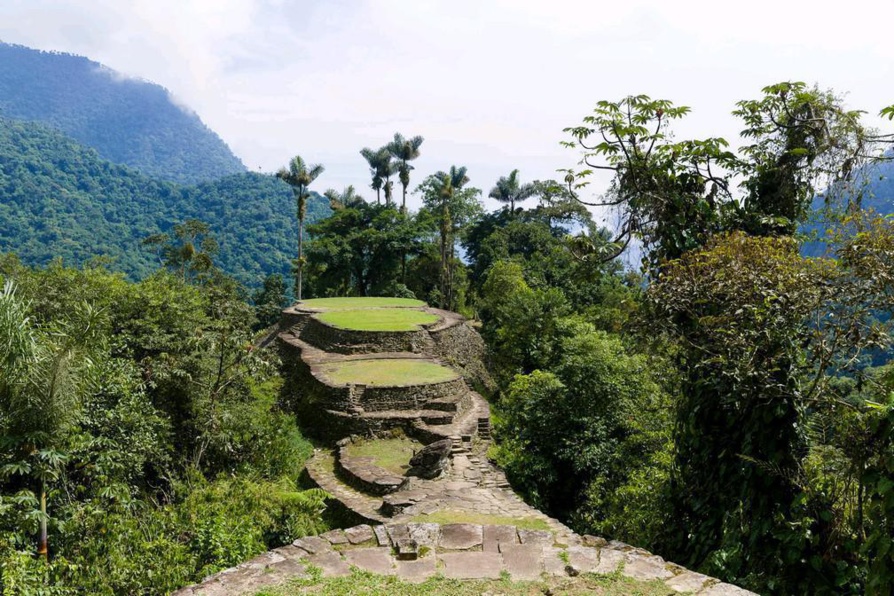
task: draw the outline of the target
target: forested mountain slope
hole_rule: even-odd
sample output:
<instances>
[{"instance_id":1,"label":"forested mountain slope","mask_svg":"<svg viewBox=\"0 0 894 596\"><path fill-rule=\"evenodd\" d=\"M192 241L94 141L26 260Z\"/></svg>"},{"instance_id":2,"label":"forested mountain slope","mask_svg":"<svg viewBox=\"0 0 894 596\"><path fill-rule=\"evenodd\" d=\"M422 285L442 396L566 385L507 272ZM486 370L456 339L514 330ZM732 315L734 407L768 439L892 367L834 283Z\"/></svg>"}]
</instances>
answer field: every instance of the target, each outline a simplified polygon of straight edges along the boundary
<instances>
[{"instance_id":1,"label":"forested mountain slope","mask_svg":"<svg viewBox=\"0 0 894 596\"><path fill-rule=\"evenodd\" d=\"M222 140L193 113L175 104L167 90L150 82L128 78L86 58L68 54L44 52L20 46L0 43L0 115L10 118L43 122L67 134L83 144L94 148L104 159L129 166L155 178L183 183L195 183L245 171L245 167Z\"/></svg>"},{"instance_id":2,"label":"forested mountain slope","mask_svg":"<svg viewBox=\"0 0 894 596\"><path fill-rule=\"evenodd\" d=\"M157 257L141 243L147 236L168 230L176 223L192 217L206 221L221 245L215 261L222 269L247 285L258 285L269 272L287 275L296 250L297 229L294 198L288 186L272 176L246 172L194 187L185 187L151 178L129 168L107 162L94 151L53 130L38 124L0 118L0 252L15 252L26 264L43 265L58 255L68 265L77 266L101 254L114 258L110 267L138 280L158 267ZM330 213L326 200L315 193L308 205L308 222Z\"/></svg>"},{"instance_id":3,"label":"forested mountain slope","mask_svg":"<svg viewBox=\"0 0 894 596\"><path fill-rule=\"evenodd\" d=\"M883 161L866 167L856 179L854 192L860 193L860 206L864 209L873 211L881 215L888 216L894 214L894 161ZM822 212L824 201L820 196L814 200L812 207L815 215L810 222L802 226L802 231L808 236L808 240L802 244L801 252L804 256L817 257L827 254L829 246L823 240L830 226ZM894 154L888 153L888 159L894 159Z\"/></svg>"}]
</instances>

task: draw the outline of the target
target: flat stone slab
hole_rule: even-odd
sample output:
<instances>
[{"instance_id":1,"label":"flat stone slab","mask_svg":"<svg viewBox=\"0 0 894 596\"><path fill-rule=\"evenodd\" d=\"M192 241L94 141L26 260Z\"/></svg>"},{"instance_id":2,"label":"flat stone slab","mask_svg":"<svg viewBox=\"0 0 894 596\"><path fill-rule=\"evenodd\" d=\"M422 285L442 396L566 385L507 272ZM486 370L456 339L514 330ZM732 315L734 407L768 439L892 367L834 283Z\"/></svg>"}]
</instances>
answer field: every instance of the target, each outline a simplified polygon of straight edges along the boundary
<instances>
[{"instance_id":1,"label":"flat stone slab","mask_svg":"<svg viewBox=\"0 0 894 596\"><path fill-rule=\"evenodd\" d=\"M436 560L435 556L429 556L411 561L397 561L397 566L396 573L401 580L413 583L421 583L431 576L435 575L437 571Z\"/></svg>"},{"instance_id":2,"label":"flat stone slab","mask_svg":"<svg viewBox=\"0 0 894 596\"><path fill-rule=\"evenodd\" d=\"M409 537L416 542L419 547L426 546L432 549L436 548L439 540L441 529L441 525L434 523L409 523L407 526Z\"/></svg>"},{"instance_id":3,"label":"flat stone slab","mask_svg":"<svg viewBox=\"0 0 894 596\"><path fill-rule=\"evenodd\" d=\"M515 526L501 525L482 525L483 541L483 550L486 552L499 552L501 544L518 544L519 540Z\"/></svg>"},{"instance_id":4,"label":"flat stone slab","mask_svg":"<svg viewBox=\"0 0 894 596\"><path fill-rule=\"evenodd\" d=\"M708 576L689 571L685 571L665 581L666 585L675 591L680 592L690 592L695 593L702 589L712 579Z\"/></svg>"},{"instance_id":5,"label":"flat stone slab","mask_svg":"<svg viewBox=\"0 0 894 596\"><path fill-rule=\"evenodd\" d=\"M373 527L373 532L380 547L381 546L391 546L391 542L388 531L386 527L382 525L378 525Z\"/></svg>"},{"instance_id":6,"label":"flat stone slab","mask_svg":"<svg viewBox=\"0 0 894 596\"><path fill-rule=\"evenodd\" d=\"M317 536L310 536L298 539L293 542L293 546L297 547L305 551L311 555L327 552L332 550L332 545L326 540Z\"/></svg>"},{"instance_id":7,"label":"flat stone slab","mask_svg":"<svg viewBox=\"0 0 894 596\"><path fill-rule=\"evenodd\" d=\"M349 543L353 545L363 544L367 542L372 542L376 536L371 526L365 524L344 530L344 533Z\"/></svg>"},{"instance_id":8,"label":"flat stone slab","mask_svg":"<svg viewBox=\"0 0 894 596\"><path fill-rule=\"evenodd\" d=\"M699 593L699 596L753 596L754 593L730 584L724 583L718 583Z\"/></svg>"},{"instance_id":9,"label":"flat stone slab","mask_svg":"<svg viewBox=\"0 0 894 596\"><path fill-rule=\"evenodd\" d=\"M339 553L332 551L330 552L322 553L311 555L306 559L308 563L321 569L323 577L338 577L350 575L351 571L349 566L341 557Z\"/></svg>"},{"instance_id":10,"label":"flat stone slab","mask_svg":"<svg viewBox=\"0 0 894 596\"><path fill-rule=\"evenodd\" d=\"M545 574L558 577L590 572L609 574L624 566L624 575L638 581L662 580L669 591L694 593L710 596L757 596L751 592L667 562L645 550L614 542L601 547L573 544L559 547L551 532L518 529L514 526L463 524L410 523L379 526L364 525L297 540L292 544L259 555L246 562L208 577L200 584L183 588L173 594L177 596L248 596L269 585L282 584L290 579L309 577L307 566L317 566L325 577L348 576L353 568L380 575L397 576L402 581L417 583L439 574L452 579L499 579L504 571L515 581L537 581ZM354 546L341 553L334 549L331 541ZM400 549L407 546L413 560L401 560ZM585 541L595 545L603 543L596 537L587 537ZM480 545L484 550L466 550Z\"/></svg>"},{"instance_id":11,"label":"flat stone slab","mask_svg":"<svg viewBox=\"0 0 894 596\"><path fill-rule=\"evenodd\" d=\"M472 552L439 553L438 558L444 565L444 576L453 579L499 579L502 569L502 558L500 554L496 553Z\"/></svg>"},{"instance_id":12,"label":"flat stone slab","mask_svg":"<svg viewBox=\"0 0 894 596\"><path fill-rule=\"evenodd\" d=\"M340 529L336 529L325 533L320 535L320 538L327 540L331 545L339 545L348 543L348 539L346 536L344 531Z\"/></svg>"},{"instance_id":13,"label":"flat stone slab","mask_svg":"<svg viewBox=\"0 0 894 596\"><path fill-rule=\"evenodd\" d=\"M483 531L481 525L460 523L461 524L446 524L441 527L441 534L439 545L442 549L455 550L467 550L482 545L483 539Z\"/></svg>"},{"instance_id":14,"label":"flat stone slab","mask_svg":"<svg viewBox=\"0 0 894 596\"><path fill-rule=\"evenodd\" d=\"M596 549L577 546L573 546L566 549L569 564L579 573L590 573L597 569L599 565L599 553Z\"/></svg>"},{"instance_id":15,"label":"flat stone slab","mask_svg":"<svg viewBox=\"0 0 894 596\"><path fill-rule=\"evenodd\" d=\"M345 560L348 564L370 572L382 575L392 575L397 572L394 565L395 561L391 554L391 549L386 547L374 547L349 550L344 553Z\"/></svg>"},{"instance_id":16,"label":"flat stone slab","mask_svg":"<svg viewBox=\"0 0 894 596\"><path fill-rule=\"evenodd\" d=\"M633 554L628 554L622 574L633 579L644 581L659 580L665 580L673 577L674 573L667 569L665 561L661 558L656 556L644 556Z\"/></svg>"},{"instance_id":17,"label":"flat stone slab","mask_svg":"<svg viewBox=\"0 0 894 596\"><path fill-rule=\"evenodd\" d=\"M626 559L626 554L621 551L605 548L604 548L599 551L599 564L594 570L595 573L604 574L614 573Z\"/></svg>"},{"instance_id":18,"label":"flat stone slab","mask_svg":"<svg viewBox=\"0 0 894 596\"><path fill-rule=\"evenodd\" d=\"M513 580L526 580L531 581L540 579L544 570L543 557L543 547L535 544L503 544L500 548L505 568L509 573Z\"/></svg>"},{"instance_id":19,"label":"flat stone slab","mask_svg":"<svg viewBox=\"0 0 894 596\"><path fill-rule=\"evenodd\" d=\"M541 530L535 530L519 529L518 534L521 544L539 544L543 546L552 546L554 543L554 537L552 532Z\"/></svg>"},{"instance_id":20,"label":"flat stone slab","mask_svg":"<svg viewBox=\"0 0 894 596\"><path fill-rule=\"evenodd\" d=\"M545 573L555 576L561 576L566 575L566 564L563 558L567 555L564 548L548 547L541 547L543 550L543 556L542 560Z\"/></svg>"}]
</instances>

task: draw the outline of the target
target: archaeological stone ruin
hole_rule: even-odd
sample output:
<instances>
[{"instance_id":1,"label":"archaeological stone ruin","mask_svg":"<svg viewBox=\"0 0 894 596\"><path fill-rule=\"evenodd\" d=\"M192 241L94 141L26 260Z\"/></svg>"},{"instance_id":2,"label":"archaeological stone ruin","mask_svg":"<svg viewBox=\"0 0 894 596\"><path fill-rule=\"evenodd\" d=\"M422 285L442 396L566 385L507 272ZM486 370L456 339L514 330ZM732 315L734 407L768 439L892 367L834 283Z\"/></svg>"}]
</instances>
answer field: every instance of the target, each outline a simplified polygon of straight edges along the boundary
<instances>
[{"instance_id":1,"label":"archaeological stone ruin","mask_svg":"<svg viewBox=\"0 0 894 596\"><path fill-rule=\"evenodd\" d=\"M322 571L324 577L350 574L352 567L416 582L437 574L455 578L499 578L507 572L512 579L535 580L545 575L574 575L582 572L621 573L635 579L662 581L671 591L714 595L751 594L745 590L687 570L640 549L596 537L578 535L563 524L524 503L486 454L491 439L489 402L478 392L493 388L485 367L485 345L471 323L456 313L435 309L413 300L347 298L302 301L284 311L277 335L285 380L283 401L296 415L304 431L320 445L306 466L310 479L333 497L332 503L360 525L301 539L211 577L177 594L249 594L291 578L309 577L309 565Z\"/></svg>"}]
</instances>

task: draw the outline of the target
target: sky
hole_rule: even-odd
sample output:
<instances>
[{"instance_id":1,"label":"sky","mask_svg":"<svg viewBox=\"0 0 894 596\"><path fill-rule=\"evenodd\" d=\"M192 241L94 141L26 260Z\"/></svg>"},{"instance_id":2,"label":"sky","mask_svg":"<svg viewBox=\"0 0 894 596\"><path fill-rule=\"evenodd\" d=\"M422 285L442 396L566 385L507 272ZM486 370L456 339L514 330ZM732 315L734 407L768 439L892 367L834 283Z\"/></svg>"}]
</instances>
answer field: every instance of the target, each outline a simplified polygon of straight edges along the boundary
<instances>
[{"instance_id":1,"label":"sky","mask_svg":"<svg viewBox=\"0 0 894 596\"><path fill-rule=\"evenodd\" d=\"M319 190L355 185L369 200L374 197L361 148L382 146L397 132L425 137L411 184L454 164L467 166L472 184L488 192L498 178L518 167L522 181L560 177L556 169L575 166L580 155L561 146L563 128L579 124L599 100L644 94L692 107L692 114L674 128L677 138L723 136L735 144L741 125L729 114L739 100L759 97L761 87L784 80L800 80L845 94L847 106L868 111L867 123L885 127L875 114L894 101L894 44L889 40L894 11L893 1L763 0L736 2L689 0L540 0L0 0L0 41L84 55L125 74L163 84L181 104L196 112L252 170L275 171L296 154L327 169L314 186ZM588 192L597 196L608 181L597 179Z\"/></svg>"}]
</instances>

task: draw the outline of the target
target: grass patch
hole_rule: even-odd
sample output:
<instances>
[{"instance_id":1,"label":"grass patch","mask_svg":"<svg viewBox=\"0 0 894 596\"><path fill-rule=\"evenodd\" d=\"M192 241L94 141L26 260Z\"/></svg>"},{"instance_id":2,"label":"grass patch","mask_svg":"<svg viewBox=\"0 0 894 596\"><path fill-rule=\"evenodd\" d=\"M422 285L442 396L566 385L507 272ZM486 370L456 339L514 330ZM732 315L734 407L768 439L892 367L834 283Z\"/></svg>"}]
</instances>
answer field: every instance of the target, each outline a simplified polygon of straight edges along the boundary
<instances>
[{"instance_id":1,"label":"grass patch","mask_svg":"<svg viewBox=\"0 0 894 596\"><path fill-rule=\"evenodd\" d=\"M403 475L409 467L409 461L415 452L422 448L422 444L407 438L394 438L363 441L352 443L346 449L348 457L371 457L375 465L399 476Z\"/></svg>"},{"instance_id":2,"label":"grass patch","mask_svg":"<svg viewBox=\"0 0 894 596\"><path fill-rule=\"evenodd\" d=\"M420 326L434 323L440 320L438 316L418 309L406 308L371 308L367 309L343 309L328 311L315 315L317 319L329 325L344 329L362 331L409 331L418 330Z\"/></svg>"},{"instance_id":3,"label":"grass patch","mask_svg":"<svg viewBox=\"0 0 894 596\"><path fill-rule=\"evenodd\" d=\"M425 360L413 359L368 359L326 364L320 367L321 372L334 384L363 384L371 386L402 386L443 382L458 378L458 374L452 369Z\"/></svg>"},{"instance_id":4,"label":"grass patch","mask_svg":"<svg viewBox=\"0 0 894 596\"><path fill-rule=\"evenodd\" d=\"M412 522L420 522L444 524L459 523L486 525L512 525L521 529L534 530L552 530L546 521L539 518L514 517L475 513L466 511L440 510L433 513L419 515L412 518Z\"/></svg>"},{"instance_id":5,"label":"grass patch","mask_svg":"<svg viewBox=\"0 0 894 596\"><path fill-rule=\"evenodd\" d=\"M394 307L401 308L417 308L425 306L425 302L415 299L384 297L346 297L344 298L324 298L305 300L300 303L303 307L324 309L328 310L345 309Z\"/></svg>"},{"instance_id":6,"label":"grass patch","mask_svg":"<svg viewBox=\"0 0 894 596\"><path fill-rule=\"evenodd\" d=\"M573 578L557 577L535 582L525 581L514 582L504 575L498 580L457 580L434 576L419 584L406 583L393 576L381 576L356 570L350 576L335 578L312 577L306 580L294 580L290 583L256 592L256 596L292 596L300 594L313 594L321 596L378 596L385 594L392 596L479 596L483 594L538 596L545 594L572 596L596 595L609 596L666 596L671 590L660 581L643 582L624 577L618 574L606 575L584 574Z\"/></svg>"}]
</instances>

